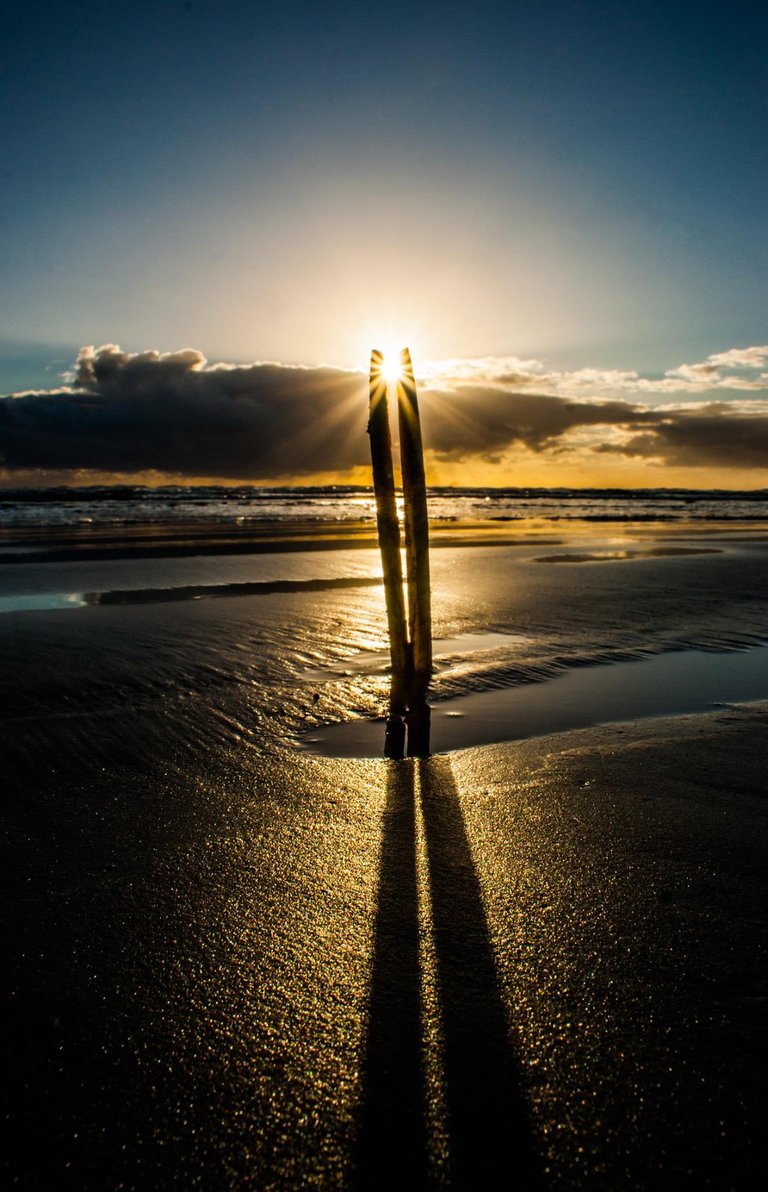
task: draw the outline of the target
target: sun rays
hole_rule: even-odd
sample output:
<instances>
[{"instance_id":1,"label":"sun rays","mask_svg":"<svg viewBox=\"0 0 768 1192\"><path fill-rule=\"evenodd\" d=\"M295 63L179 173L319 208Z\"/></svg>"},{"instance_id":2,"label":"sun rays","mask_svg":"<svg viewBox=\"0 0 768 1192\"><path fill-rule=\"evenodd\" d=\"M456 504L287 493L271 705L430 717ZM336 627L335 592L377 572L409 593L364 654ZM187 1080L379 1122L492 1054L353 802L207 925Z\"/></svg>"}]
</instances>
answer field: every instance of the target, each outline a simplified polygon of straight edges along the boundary
<instances>
[{"instance_id":1,"label":"sun rays","mask_svg":"<svg viewBox=\"0 0 768 1192\"><path fill-rule=\"evenodd\" d=\"M388 386L394 386L404 378L404 356L399 346L387 342L382 348L373 350L371 361L371 369L376 378Z\"/></svg>"}]
</instances>

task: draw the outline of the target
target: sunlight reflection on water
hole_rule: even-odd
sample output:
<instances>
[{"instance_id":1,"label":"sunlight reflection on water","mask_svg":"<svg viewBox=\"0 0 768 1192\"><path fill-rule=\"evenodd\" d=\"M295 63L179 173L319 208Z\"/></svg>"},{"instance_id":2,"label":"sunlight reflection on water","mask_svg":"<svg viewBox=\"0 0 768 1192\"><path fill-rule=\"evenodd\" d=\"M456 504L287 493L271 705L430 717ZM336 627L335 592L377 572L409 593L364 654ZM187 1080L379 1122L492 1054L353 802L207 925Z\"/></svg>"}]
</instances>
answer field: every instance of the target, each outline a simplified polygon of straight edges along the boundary
<instances>
[{"instance_id":1,"label":"sunlight reflection on water","mask_svg":"<svg viewBox=\"0 0 768 1192\"><path fill-rule=\"evenodd\" d=\"M36 594L23 594L0 597L0 614L20 612L42 611L83 607L88 603L84 593L38 593Z\"/></svg>"},{"instance_id":2,"label":"sunlight reflection on water","mask_svg":"<svg viewBox=\"0 0 768 1192\"><path fill-rule=\"evenodd\" d=\"M669 651L649 658L576 668L541 682L525 683L491 691L482 691L435 703L432 708L431 748L434 753L637 719L705 712L725 703L738 703L768 698L768 645L754 649L727 653L692 650ZM315 729L303 739L304 746L324 756L343 757L378 756L382 751L382 721L357 720Z\"/></svg>"}]
</instances>

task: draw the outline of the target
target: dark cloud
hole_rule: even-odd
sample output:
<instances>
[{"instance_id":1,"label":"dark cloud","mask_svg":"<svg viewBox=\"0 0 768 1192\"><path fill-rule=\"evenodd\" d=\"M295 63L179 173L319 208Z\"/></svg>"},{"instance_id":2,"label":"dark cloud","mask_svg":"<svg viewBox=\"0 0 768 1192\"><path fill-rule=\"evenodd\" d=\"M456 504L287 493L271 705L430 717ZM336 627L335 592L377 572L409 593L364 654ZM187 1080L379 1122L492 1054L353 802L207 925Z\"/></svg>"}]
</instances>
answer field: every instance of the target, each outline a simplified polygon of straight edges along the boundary
<instances>
[{"instance_id":1,"label":"dark cloud","mask_svg":"<svg viewBox=\"0 0 768 1192\"><path fill-rule=\"evenodd\" d=\"M695 410L671 412L655 421L652 431L632 436L623 444L602 446L599 450L639 458L660 458L666 465L742 468L768 468L768 413L741 412L724 403L713 403Z\"/></svg>"},{"instance_id":2,"label":"dark cloud","mask_svg":"<svg viewBox=\"0 0 768 1192\"><path fill-rule=\"evenodd\" d=\"M80 352L71 385L63 389L0 399L0 461L9 473L37 470L132 474L154 471L182 476L245 480L339 472L368 463L366 377L331 367L303 368L273 364L210 366L198 351L126 353L110 345ZM563 450L569 433L595 427L594 449L681 466L768 467L768 413L724 403L662 411L621 400L578 400L514 390L511 386L467 381L453 385L423 385L421 391L425 441L438 458L457 461L471 457L497 461L515 444L537 453ZM599 427L612 428L608 443L599 443Z\"/></svg>"},{"instance_id":3,"label":"dark cloud","mask_svg":"<svg viewBox=\"0 0 768 1192\"><path fill-rule=\"evenodd\" d=\"M84 348L77 361L72 387L58 392L32 394L0 400L0 458L7 469L79 469L129 474L151 470L187 475L242 479L317 472L364 461L366 418L362 376L331 368L302 369L264 363L240 367L207 367L201 354L191 349L164 355L156 353L127 354L109 345L96 351ZM350 450L344 442L354 424L354 439L362 439L362 447Z\"/></svg>"},{"instance_id":4,"label":"dark cloud","mask_svg":"<svg viewBox=\"0 0 768 1192\"><path fill-rule=\"evenodd\" d=\"M648 415L639 407L623 401L578 402L553 396L514 392L505 388L477 386L469 384L455 390L426 389L422 403L425 439L441 459L459 459L469 455L478 455L490 460L498 459L511 445L518 444L536 452L552 448L559 439L572 430L588 426L609 425L641 425Z\"/></svg>"}]
</instances>

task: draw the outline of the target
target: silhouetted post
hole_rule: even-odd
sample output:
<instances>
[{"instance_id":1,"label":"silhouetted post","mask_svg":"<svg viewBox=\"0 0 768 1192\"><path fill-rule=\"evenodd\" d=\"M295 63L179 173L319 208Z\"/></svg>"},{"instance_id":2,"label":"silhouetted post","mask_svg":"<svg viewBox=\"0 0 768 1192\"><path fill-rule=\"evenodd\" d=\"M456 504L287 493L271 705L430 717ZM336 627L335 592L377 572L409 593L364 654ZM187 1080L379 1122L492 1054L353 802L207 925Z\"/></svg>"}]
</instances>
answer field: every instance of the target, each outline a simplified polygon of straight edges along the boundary
<instances>
[{"instance_id":1,"label":"silhouetted post","mask_svg":"<svg viewBox=\"0 0 768 1192\"><path fill-rule=\"evenodd\" d=\"M394 676L405 676L410 669L409 649L407 641L402 568L400 552L400 532L396 506L391 436L388 411L387 385L382 375L383 356L379 350L372 350L370 366L368 432L370 437L373 483L376 505L377 525L382 564L392 667Z\"/></svg>"},{"instance_id":2,"label":"silhouetted post","mask_svg":"<svg viewBox=\"0 0 768 1192\"><path fill-rule=\"evenodd\" d=\"M408 707L405 717L405 723L407 727L407 753L409 757L423 758L430 755L431 711L426 701L426 694L430 676L424 674L415 676L411 679Z\"/></svg>"},{"instance_id":3,"label":"silhouetted post","mask_svg":"<svg viewBox=\"0 0 768 1192\"><path fill-rule=\"evenodd\" d=\"M397 386L399 431L404 509L406 569L408 588L408 625L413 667L416 676L428 677L432 669L431 606L427 501L422 439L417 394L409 349L405 348L400 352L401 374Z\"/></svg>"},{"instance_id":4,"label":"silhouetted post","mask_svg":"<svg viewBox=\"0 0 768 1192\"><path fill-rule=\"evenodd\" d=\"M408 692L411 685L410 672L400 675L393 671L391 679L389 709L385 727L384 756L389 759L400 760L405 756L406 742L406 730L408 698Z\"/></svg>"}]
</instances>

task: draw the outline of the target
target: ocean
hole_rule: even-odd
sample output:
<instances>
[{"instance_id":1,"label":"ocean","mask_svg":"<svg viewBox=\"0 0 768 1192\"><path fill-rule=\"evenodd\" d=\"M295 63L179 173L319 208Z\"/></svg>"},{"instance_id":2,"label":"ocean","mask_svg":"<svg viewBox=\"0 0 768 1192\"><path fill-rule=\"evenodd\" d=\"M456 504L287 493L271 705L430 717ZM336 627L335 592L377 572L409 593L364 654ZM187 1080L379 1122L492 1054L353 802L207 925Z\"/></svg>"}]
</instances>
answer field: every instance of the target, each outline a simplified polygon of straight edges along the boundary
<instances>
[{"instance_id":1,"label":"ocean","mask_svg":"<svg viewBox=\"0 0 768 1192\"><path fill-rule=\"evenodd\" d=\"M332 522L374 521L375 511L372 490L366 487L340 486L314 487L266 487L242 486L95 486L74 488L0 489L0 527L47 527L167 525L176 522L207 522L213 525L303 521ZM432 487L428 493L430 516L434 521L512 521L530 519L556 522L573 520L626 522L757 521L768 520L768 490L593 489L547 488L462 488Z\"/></svg>"}]
</instances>

